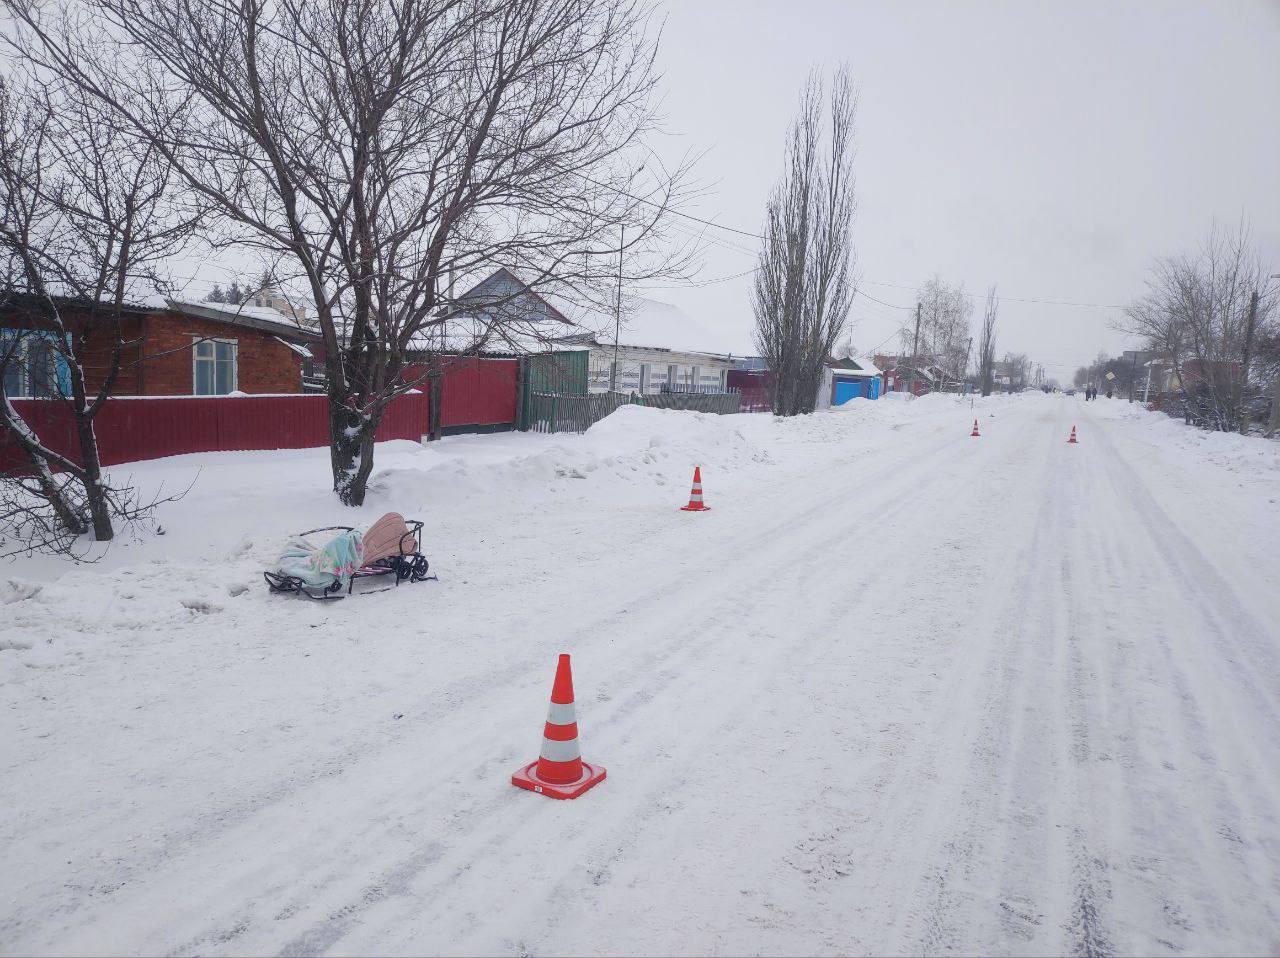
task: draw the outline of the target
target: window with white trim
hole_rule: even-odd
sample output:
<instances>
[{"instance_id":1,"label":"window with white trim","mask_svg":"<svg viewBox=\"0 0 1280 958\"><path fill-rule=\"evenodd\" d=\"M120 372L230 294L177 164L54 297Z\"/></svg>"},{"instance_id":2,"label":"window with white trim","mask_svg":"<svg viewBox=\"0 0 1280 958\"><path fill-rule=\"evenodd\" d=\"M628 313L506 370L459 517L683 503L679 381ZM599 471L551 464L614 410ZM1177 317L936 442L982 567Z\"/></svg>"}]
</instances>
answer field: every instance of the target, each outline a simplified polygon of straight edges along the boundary
<instances>
[{"instance_id":1,"label":"window with white trim","mask_svg":"<svg viewBox=\"0 0 1280 958\"><path fill-rule=\"evenodd\" d=\"M228 340L197 339L193 345L193 395L225 395L237 390L238 386L237 340Z\"/></svg>"}]
</instances>

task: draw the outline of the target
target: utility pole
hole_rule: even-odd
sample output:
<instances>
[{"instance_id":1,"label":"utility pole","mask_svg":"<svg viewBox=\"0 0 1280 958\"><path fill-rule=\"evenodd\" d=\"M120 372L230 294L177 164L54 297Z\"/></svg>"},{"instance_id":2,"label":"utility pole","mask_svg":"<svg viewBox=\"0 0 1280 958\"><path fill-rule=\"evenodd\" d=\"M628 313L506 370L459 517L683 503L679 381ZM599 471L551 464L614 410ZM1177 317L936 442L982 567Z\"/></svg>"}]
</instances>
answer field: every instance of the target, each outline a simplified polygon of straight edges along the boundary
<instances>
[{"instance_id":1,"label":"utility pole","mask_svg":"<svg viewBox=\"0 0 1280 958\"><path fill-rule=\"evenodd\" d=\"M970 335L967 341L965 362L960 377L962 394L967 391L967 375L968 365L970 357L973 337Z\"/></svg>"},{"instance_id":2,"label":"utility pole","mask_svg":"<svg viewBox=\"0 0 1280 958\"><path fill-rule=\"evenodd\" d=\"M618 280L615 325L615 339L611 369L610 384L610 392L616 392L618 372L618 355L622 301L623 254L625 243L625 223L620 227L620 239L618 265Z\"/></svg>"},{"instance_id":3,"label":"utility pole","mask_svg":"<svg viewBox=\"0 0 1280 958\"><path fill-rule=\"evenodd\" d=\"M1240 432L1247 435L1249 420L1245 406L1254 331L1259 300L1259 294L1256 290L1251 294L1250 308L1247 322L1243 356L1243 367L1241 375L1240 397L1237 407L1237 412L1240 417Z\"/></svg>"},{"instance_id":4,"label":"utility pole","mask_svg":"<svg viewBox=\"0 0 1280 958\"><path fill-rule=\"evenodd\" d=\"M1135 350L1133 354L1129 387L1129 395L1128 400L1131 404L1134 400L1135 389L1136 367L1137 351Z\"/></svg>"},{"instance_id":5,"label":"utility pole","mask_svg":"<svg viewBox=\"0 0 1280 958\"><path fill-rule=\"evenodd\" d=\"M922 304L918 302L917 306L911 365L909 385L908 390L914 395L915 390L916 376L918 340L922 308Z\"/></svg>"}]
</instances>

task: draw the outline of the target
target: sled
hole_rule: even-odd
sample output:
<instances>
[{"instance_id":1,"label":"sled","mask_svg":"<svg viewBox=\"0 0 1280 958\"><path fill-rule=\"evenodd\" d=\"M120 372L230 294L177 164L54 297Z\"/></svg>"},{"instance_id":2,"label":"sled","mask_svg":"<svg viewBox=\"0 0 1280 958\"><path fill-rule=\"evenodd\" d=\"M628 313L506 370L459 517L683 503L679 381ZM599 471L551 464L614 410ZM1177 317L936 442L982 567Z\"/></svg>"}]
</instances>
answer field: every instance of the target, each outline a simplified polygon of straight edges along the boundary
<instances>
[{"instance_id":1,"label":"sled","mask_svg":"<svg viewBox=\"0 0 1280 958\"><path fill-rule=\"evenodd\" d=\"M268 571L262 573L271 593L300 595L318 601L339 600L352 594L357 579L388 576L394 576L394 586L398 587L403 582L418 583L429 579L436 580L437 576L429 573L429 560L418 550L423 522L419 520L406 520L397 513L388 513L371 526L362 538L364 549L361 566L352 573L344 590L342 580L335 580L330 586L320 589L310 586L301 578ZM297 539L323 532L341 533L355 531L355 526L331 526L313 529L298 534ZM367 591L386 591L389 587Z\"/></svg>"}]
</instances>

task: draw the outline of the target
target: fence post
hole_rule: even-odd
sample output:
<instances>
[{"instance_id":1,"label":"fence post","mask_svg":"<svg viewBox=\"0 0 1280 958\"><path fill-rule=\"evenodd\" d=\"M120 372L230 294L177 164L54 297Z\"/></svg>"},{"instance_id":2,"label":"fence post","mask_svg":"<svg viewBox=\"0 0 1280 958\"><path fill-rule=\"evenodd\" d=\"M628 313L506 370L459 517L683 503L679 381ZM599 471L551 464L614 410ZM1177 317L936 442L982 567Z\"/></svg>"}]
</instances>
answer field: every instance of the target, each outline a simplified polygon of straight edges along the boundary
<instances>
[{"instance_id":1,"label":"fence post","mask_svg":"<svg viewBox=\"0 0 1280 958\"><path fill-rule=\"evenodd\" d=\"M517 358L516 395L516 406L514 420L514 426L516 430L524 431L528 429L528 425L525 419L528 387L529 367L527 357L521 356Z\"/></svg>"},{"instance_id":2,"label":"fence post","mask_svg":"<svg viewBox=\"0 0 1280 958\"><path fill-rule=\"evenodd\" d=\"M551 399L550 422L550 433L556 433L556 401L557 397L554 393Z\"/></svg>"}]
</instances>

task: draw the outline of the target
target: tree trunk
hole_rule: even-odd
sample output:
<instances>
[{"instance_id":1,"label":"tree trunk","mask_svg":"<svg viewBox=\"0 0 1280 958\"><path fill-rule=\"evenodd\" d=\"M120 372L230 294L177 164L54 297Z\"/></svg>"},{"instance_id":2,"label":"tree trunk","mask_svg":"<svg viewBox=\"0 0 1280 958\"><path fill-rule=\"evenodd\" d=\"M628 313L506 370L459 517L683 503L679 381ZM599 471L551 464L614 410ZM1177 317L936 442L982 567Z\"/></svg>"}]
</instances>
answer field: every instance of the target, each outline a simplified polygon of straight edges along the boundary
<instances>
[{"instance_id":1,"label":"tree trunk","mask_svg":"<svg viewBox=\"0 0 1280 958\"><path fill-rule=\"evenodd\" d=\"M83 466L83 474L80 480L84 490L96 541L109 541L115 538L109 505L101 479L101 465L92 418L77 410L75 416L77 433Z\"/></svg>"},{"instance_id":2,"label":"tree trunk","mask_svg":"<svg viewBox=\"0 0 1280 958\"><path fill-rule=\"evenodd\" d=\"M50 505L62 526L69 533L76 536L83 535L88 529L83 519L72 507L67 500L64 492L53 477L46 459L28 448L27 455L36 473L35 477L41 491L41 495Z\"/></svg>"},{"instance_id":3,"label":"tree trunk","mask_svg":"<svg viewBox=\"0 0 1280 958\"><path fill-rule=\"evenodd\" d=\"M346 397L330 395L330 448L334 490L343 504L354 507L363 505L368 480L373 466L375 436L384 412L380 407L364 416L349 411Z\"/></svg>"},{"instance_id":4,"label":"tree trunk","mask_svg":"<svg viewBox=\"0 0 1280 958\"><path fill-rule=\"evenodd\" d=\"M368 478L372 470L375 426L350 429L343 425L331 434L331 457L334 489L342 503L349 506L361 506L364 500Z\"/></svg>"},{"instance_id":5,"label":"tree trunk","mask_svg":"<svg viewBox=\"0 0 1280 958\"><path fill-rule=\"evenodd\" d=\"M1280 371L1278 371L1273 385L1273 396L1269 419L1266 434L1268 438L1274 436L1280 429Z\"/></svg>"},{"instance_id":6,"label":"tree trunk","mask_svg":"<svg viewBox=\"0 0 1280 958\"><path fill-rule=\"evenodd\" d=\"M82 535L87 530L84 521L67 497L64 486L60 486L53 477L48 458L36 435L25 422L4 394L0 392L0 426L23 450L31 464L42 497L46 500L65 529L75 535ZM63 458L64 467L70 471L74 464Z\"/></svg>"}]
</instances>

